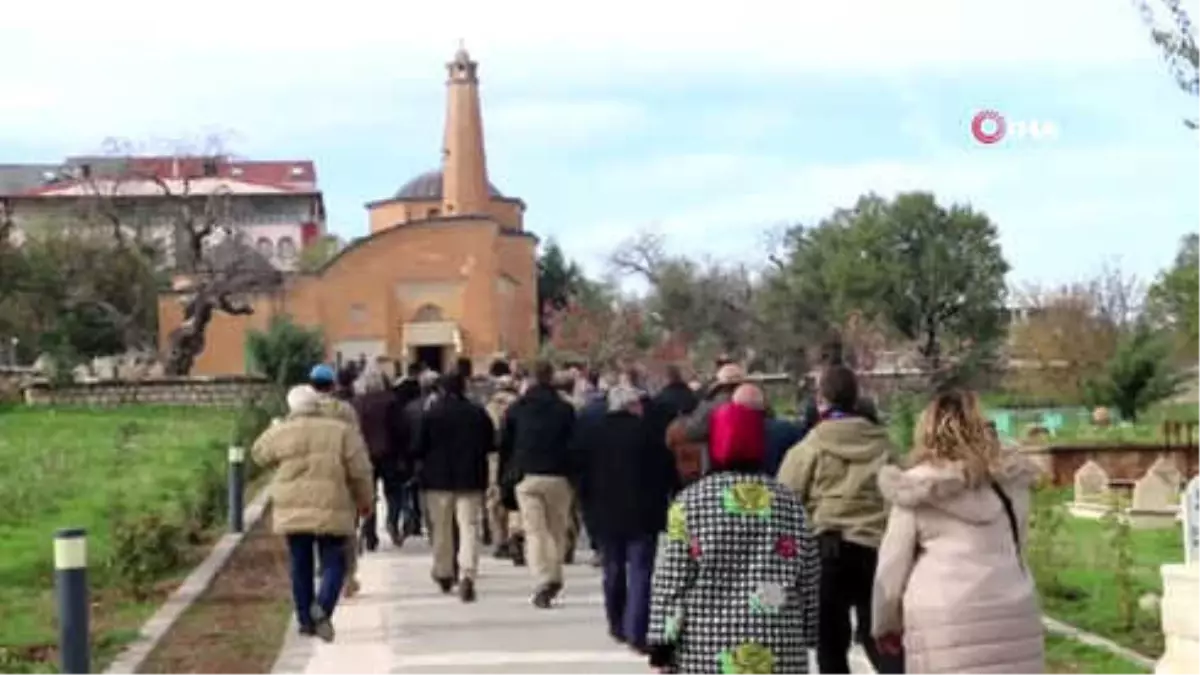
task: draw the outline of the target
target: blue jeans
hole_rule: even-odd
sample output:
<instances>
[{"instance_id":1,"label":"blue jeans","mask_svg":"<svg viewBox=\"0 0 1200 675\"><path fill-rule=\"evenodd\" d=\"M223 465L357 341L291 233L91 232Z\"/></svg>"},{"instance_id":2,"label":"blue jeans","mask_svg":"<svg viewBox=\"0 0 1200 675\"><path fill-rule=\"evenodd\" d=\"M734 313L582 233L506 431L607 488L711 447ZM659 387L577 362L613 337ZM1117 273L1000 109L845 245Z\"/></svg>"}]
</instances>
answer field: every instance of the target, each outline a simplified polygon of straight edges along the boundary
<instances>
[{"instance_id":1,"label":"blue jeans","mask_svg":"<svg viewBox=\"0 0 1200 675\"><path fill-rule=\"evenodd\" d=\"M301 627L312 628L311 608L314 603L321 608L327 618L332 616L346 576L346 555L347 537L306 533L293 533L286 536L290 557L290 569L293 596L298 623ZM320 587L314 590L315 563L314 552L319 555L321 567Z\"/></svg>"},{"instance_id":2,"label":"blue jeans","mask_svg":"<svg viewBox=\"0 0 1200 675\"><path fill-rule=\"evenodd\" d=\"M644 647L648 630L652 576L653 572L657 537L652 535L630 539L605 537L599 541L603 559L603 589L610 634L634 647Z\"/></svg>"}]
</instances>

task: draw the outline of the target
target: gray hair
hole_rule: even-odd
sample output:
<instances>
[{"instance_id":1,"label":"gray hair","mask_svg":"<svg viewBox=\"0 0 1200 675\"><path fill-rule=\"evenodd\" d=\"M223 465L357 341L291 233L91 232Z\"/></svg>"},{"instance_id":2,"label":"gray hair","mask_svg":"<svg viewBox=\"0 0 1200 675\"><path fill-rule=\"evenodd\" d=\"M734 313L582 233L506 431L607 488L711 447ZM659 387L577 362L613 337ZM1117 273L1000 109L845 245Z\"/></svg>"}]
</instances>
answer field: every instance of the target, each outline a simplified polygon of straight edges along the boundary
<instances>
[{"instance_id":1,"label":"gray hair","mask_svg":"<svg viewBox=\"0 0 1200 675\"><path fill-rule=\"evenodd\" d=\"M353 388L355 395L361 396L386 390L388 386L386 377L378 365L374 363L370 363L363 370L353 384Z\"/></svg>"},{"instance_id":2,"label":"gray hair","mask_svg":"<svg viewBox=\"0 0 1200 675\"><path fill-rule=\"evenodd\" d=\"M286 399L289 413L294 414L313 414L319 412L320 408L322 395L314 389L309 384L302 384L293 387L288 391Z\"/></svg>"},{"instance_id":3,"label":"gray hair","mask_svg":"<svg viewBox=\"0 0 1200 675\"><path fill-rule=\"evenodd\" d=\"M642 399L642 391L633 387L621 385L610 389L607 395L608 407L609 412L617 412L625 410L636 404L640 403Z\"/></svg>"}]
</instances>

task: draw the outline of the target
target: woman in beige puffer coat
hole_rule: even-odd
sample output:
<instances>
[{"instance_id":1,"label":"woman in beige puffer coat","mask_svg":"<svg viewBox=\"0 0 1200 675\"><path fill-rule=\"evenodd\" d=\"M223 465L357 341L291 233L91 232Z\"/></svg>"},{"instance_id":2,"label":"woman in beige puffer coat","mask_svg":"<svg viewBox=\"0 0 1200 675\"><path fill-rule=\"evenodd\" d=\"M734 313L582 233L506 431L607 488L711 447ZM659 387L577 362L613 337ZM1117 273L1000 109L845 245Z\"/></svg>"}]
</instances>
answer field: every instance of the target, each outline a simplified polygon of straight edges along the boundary
<instances>
[{"instance_id":1,"label":"woman in beige puffer coat","mask_svg":"<svg viewBox=\"0 0 1200 675\"><path fill-rule=\"evenodd\" d=\"M872 632L881 650L896 653L903 646L907 673L1044 673L1044 637L1034 580L1022 561L1030 507L1030 489L1038 474L1037 467L1015 452L1005 452L982 413L977 398L967 391L939 394L922 414L909 470L889 466L879 472L879 487L892 508L880 550L874 586Z\"/></svg>"}]
</instances>

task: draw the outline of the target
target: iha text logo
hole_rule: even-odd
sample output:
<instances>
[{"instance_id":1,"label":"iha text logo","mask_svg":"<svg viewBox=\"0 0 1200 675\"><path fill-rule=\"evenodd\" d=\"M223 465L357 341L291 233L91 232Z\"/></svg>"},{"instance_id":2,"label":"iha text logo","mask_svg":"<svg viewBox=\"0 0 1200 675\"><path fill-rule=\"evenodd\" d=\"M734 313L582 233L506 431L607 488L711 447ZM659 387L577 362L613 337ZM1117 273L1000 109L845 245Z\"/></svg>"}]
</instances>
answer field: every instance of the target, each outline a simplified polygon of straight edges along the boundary
<instances>
[{"instance_id":1,"label":"iha text logo","mask_svg":"<svg viewBox=\"0 0 1200 675\"><path fill-rule=\"evenodd\" d=\"M1019 140L1047 141L1056 139L1059 134L1059 128L1055 122L1047 120L1009 120L997 110L981 110L972 118L970 130L973 137L979 144L992 145L1006 139Z\"/></svg>"}]
</instances>

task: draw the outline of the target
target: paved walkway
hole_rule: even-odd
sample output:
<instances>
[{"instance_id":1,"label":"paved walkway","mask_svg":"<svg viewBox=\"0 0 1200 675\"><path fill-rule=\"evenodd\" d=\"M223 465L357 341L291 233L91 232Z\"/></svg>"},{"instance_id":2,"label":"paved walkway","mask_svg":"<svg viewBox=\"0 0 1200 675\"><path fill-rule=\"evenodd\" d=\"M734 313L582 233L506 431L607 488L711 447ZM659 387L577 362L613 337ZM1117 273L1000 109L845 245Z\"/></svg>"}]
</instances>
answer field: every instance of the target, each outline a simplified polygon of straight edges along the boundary
<instances>
[{"instance_id":1,"label":"paved walkway","mask_svg":"<svg viewBox=\"0 0 1200 675\"><path fill-rule=\"evenodd\" d=\"M538 610L529 603L533 583L527 568L515 568L508 562L484 557L477 582L478 600L473 604L462 604L455 595L443 595L430 579L430 550L423 538L411 540L399 551L384 540L377 552L364 555L360 561L361 595L340 604L335 616L337 639L332 644L298 636L292 624L273 672L280 673L578 673L648 673L645 659L617 646L606 636L599 571L584 563L568 567L565 590L552 610ZM857 658L854 672L865 672L862 657Z\"/></svg>"}]
</instances>

